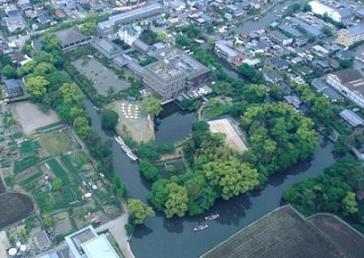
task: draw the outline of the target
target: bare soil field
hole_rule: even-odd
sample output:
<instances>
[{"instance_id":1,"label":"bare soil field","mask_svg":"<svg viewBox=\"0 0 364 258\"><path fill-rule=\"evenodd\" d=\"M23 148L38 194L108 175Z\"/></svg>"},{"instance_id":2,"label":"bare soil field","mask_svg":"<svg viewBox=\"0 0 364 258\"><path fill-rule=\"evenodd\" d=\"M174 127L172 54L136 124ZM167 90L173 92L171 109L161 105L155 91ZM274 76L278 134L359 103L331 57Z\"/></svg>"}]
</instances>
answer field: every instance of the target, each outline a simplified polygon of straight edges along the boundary
<instances>
[{"instance_id":1,"label":"bare soil field","mask_svg":"<svg viewBox=\"0 0 364 258\"><path fill-rule=\"evenodd\" d=\"M17 193L4 193L0 195L0 209L1 213L0 220L0 228L2 228L12 224L18 221L27 217L34 209L33 203L31 198L23 194Z\"/></svg>"},{"instance_id":2,"label":"bare soil field","mask_svg":"<svg viewBox=\"0 0 364 258\"><path fill-rule=\"evenodd\" d=\"M25 134L29 134L33 133L37 129L57 122L60 120L58 116L54 110L50 110L46 113L42 111L38 105L34 104L29 101L25 101L23 102L19 102L11 104L13 113L15 118L20 124Z\"/></svg>"}]
</instances>

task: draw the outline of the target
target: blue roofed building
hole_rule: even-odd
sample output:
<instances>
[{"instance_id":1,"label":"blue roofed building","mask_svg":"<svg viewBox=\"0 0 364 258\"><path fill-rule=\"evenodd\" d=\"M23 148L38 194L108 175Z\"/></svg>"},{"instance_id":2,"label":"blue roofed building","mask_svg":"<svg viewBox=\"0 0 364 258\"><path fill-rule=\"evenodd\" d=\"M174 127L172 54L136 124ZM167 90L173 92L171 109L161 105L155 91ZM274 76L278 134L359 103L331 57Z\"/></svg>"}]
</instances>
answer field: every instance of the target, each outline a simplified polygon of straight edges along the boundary
<instances>
[{"instance_id":1,"label":"blue roofed building","mask_svg":"<svg viewBox=\"0 0 364 258\"><path fill-rule=\"evenodd\" d=\"M6 97L11 98L19 97L24 95L24 86L23 82L19 79L7 79L9 80L4 80L5 89L6 93Z\"/></svg>"}]
</instances>

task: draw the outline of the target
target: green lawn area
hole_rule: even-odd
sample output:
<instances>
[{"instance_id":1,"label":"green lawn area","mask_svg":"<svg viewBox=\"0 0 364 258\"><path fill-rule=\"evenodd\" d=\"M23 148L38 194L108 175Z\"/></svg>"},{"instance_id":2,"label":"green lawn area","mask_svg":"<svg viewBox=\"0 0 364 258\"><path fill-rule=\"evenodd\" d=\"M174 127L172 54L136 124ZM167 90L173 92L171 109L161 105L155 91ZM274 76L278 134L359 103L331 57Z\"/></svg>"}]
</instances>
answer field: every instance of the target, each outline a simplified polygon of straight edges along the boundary
<instances>
[{"instance_id":1,"label":"green lawn area","mask_svg":"<svg viewBox=\"0 0 364 258\"><path fill-rule=\"evenodd\" d=\"M69 178L66 172L59 163L56 159L52 159L52 160L47 161L47 163L52 170L59 179L61 179L65 186L70 184L70 182Z\"/></svg>"},{"instance_id":2,"label":"green lawn area","mask_svg":"<svg viewBox=\"0 0 364 258\"><path fill-rule=\"evenodd\" d=\"M39 141L41 145L45 148L49 155L54 156L60 155L72 150L72 146L73 142L71 137L69 133L67 132L48 132L50 133L45 133L40 135Z\"/></svg>"},{"instance_id":3,"label":"green lawn area","mask_svg":"<svg viewBox=\"0 0 364 258\"><path fill-rule=\"evenodd\" d=\"M231 109L231 105L227 104L225 104L219 103L221 104L211 106L206 108L203 113L204 114L204 118L209 119L210 119L229 113Z\"/></svg>"},{"instance_id":4,"label":"green lawn area","mask_svg":"<svg viewBox=\"0 0 364 258\"><path fill-rule=\"evenodd\" d=\"M90 160L88 156L85 152L81 151L77 151L79 152L75 153L74 160L75 163L78 169L80 169L84 164L85 166L85 164L90 162Z\"/></svg>"},{"instance_id":5,"label":"green lawn area","mask_svg":"<svg viewBox=\"0 0 364 258\"><path fill-rule=\"evenodd\" d=\"M18 160L15 161L14 166L14 167L13 171L15 175L16 175L21 172L35 165L39 162L39 158L36 156L32 155L22 159Z\"/></svg>"}]
</instances>

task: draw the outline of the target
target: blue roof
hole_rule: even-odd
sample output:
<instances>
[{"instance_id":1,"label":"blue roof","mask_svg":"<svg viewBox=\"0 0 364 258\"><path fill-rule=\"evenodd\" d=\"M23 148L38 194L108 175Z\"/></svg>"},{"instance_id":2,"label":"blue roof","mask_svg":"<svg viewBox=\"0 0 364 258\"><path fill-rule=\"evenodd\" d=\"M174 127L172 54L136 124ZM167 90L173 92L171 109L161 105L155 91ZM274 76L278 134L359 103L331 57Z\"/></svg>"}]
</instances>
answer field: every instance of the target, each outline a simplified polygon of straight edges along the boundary
<instances>
[{"instance_id":1,"label":"blue roof","mask_svg":"<svg viewBox=\"0 0 364 258\"><path fill-rule=\"evenodd\" d=\"M22 81L17 79L10 79L8 80L4 80L5 86L8 91L11 90L15 90L22 89Z\"/></svg>"},{"instance_id":2,"label":"blue roof","mask_svg":"<svg viewBox=\"0 0 364 258\"><path fill-rule=\"evenodd\" d=\"M320 36L322 33L322 31L317 27L309 24L296 18L292 17L291 20L291 22L295 24L302 29L308 34L312 35L313 36Z\"/></svg>"}]
</instances>

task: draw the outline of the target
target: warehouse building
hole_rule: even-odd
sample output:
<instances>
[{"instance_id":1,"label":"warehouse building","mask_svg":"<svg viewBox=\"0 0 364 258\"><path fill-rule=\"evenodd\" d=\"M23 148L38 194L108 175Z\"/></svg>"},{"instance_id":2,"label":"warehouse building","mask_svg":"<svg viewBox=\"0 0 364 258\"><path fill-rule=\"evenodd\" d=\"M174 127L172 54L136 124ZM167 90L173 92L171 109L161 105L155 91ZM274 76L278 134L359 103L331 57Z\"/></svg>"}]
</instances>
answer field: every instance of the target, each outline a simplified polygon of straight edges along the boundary
<instances>
[{"instance_id":1,"label":"warehouse building","mask_svg":"<svg viewBox=\"0 0 364 258\"><path fill-rule=\"evenodd\" d=\"M339 30L337 34L336 41L339 44L345 47L349 47L354 44L356 43L364 40L364 23L362 23L360 24L355 26L347 27L349 28Z\"/></svg>"},{"instance_id":2,"label":"warehouse building","mask_svg":"<svg viewBox=\"0 0 364 258\"><path fill-rule=\"evenodd\" d=\"M150 88L159 94L163 100L167 100L172 99L182 92L191 88L191 87L199 84L206 79L209 72L209 69L187 54L180 50L173 48L165 48L156 52L156 56L159 60L157 62L147 65L144 69L143 76L143 80L146 86Z\"/></svg>"},{"instance_id":3,"label":"warehouse building","mask_svg":"<svg viewBox=\"0 0 364 258\"><path fill-rule=\"evenodd\" d=\"M364 107L364 78L362 74L357 70L351 68L343 70L333 73L329 74L326 79L327 84L331 86L347 98L355 103L362 108Z\"/></svg>"},{"instance_id":4,"label":"warehouse building","mask_svg":"<svg viewBox=\"0 0 364 258\"><path fill-rule=\"evenodd\" d=\"M159 15L163 12L163 7L161 4L155 3L157 4L152 4L141 7L136 9L111 16L108 20L99 23L98 26L98 33L101 35L105 35L113 32L114 30L114 26L118 24L126 24L134 22L143 19Z\"/></svg>"},{"instance_id":5,"label":"warehouse building","mask_svg":"<svg viewBox=\"0 0 364 258\"><path fill-rule=\"evenodd\" d=\"M67 29L55 32L56 37L59 39L61 46L62 50L66 51L86 44L90 43L92 39L90 36L86 36L82 34L75 28L69 28Z\"/></svg>"}]
</instances>

